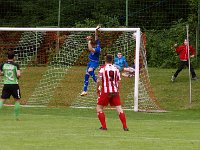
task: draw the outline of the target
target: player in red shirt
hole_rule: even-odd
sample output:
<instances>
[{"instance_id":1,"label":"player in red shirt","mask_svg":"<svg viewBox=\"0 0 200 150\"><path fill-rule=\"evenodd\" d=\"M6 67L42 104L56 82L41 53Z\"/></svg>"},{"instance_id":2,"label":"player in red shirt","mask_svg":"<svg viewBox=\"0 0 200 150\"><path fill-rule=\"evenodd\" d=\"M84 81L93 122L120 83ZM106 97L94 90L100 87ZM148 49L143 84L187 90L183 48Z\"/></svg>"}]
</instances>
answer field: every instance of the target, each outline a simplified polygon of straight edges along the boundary
<instances>
[{"instance_id":1,"label":"player in red shirt","mask_svg":"<svg viewBox=\"0 0 200 150\"><path fill-rule=\"evenodd\" d=\"M126 124L126 119L125 115L121 106L119 91L119 82L121 79L119 70L112 64L113 58L114 57L110 54L107 54L105 59L105 65L101 67L99 72L98 75L97 83L96 88L97 94L99 95L96 108L98 117L100 121L101 125L100 129L103 130L107 130L105 118L105 115L103 111L103 108L109 104L112 106L115 106L118 113L123 126L124 131L129 131ZM101 90L100 88L101 86Z\"/></svg>"},{"instance_id":2,"label":"player in red shirt","mask_svg":"<svg viewBox=\"0 0 200 150\"><path fill-rule=\"evenodd\" d=\"M179 73L180 73L185 66L189 67L187 66L189 66L188 57L189 53L188 55L188 48L187 50L188 44L188 42L186 38L184 41L184 44L179 46L178 47L176 43L174 46L176 50L177 55L178 54L180 59L180 63L178 68L174 75L173 75L171 79L172 81L173 82L174 82ZM190 63L190 71L192 76L192 80L197 80L196 74L194 70L194 69ZM194 58L195 54L196 54L194 48L191 46L189 46L189 52L193 53L192 54L190 57L190 58Z\"/></svg>"}]
</instances>

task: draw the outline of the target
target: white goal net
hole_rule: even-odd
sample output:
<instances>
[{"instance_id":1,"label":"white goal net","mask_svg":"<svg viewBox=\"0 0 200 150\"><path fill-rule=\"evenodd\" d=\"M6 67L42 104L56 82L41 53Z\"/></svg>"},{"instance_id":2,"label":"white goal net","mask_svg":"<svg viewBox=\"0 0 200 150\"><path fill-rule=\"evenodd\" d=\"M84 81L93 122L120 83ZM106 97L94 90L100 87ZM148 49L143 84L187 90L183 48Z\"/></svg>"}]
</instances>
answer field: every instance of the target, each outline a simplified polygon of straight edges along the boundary
<instances>
[{"instance_id":1,"label":"white goal net","mask_svg":"<svg viewBox=\"0 0 200 150\"><path fill-rule=\"evenodd\" d=\"M6 52L9 50L14 50L16 54L15 61L20 64L22 72L22 77L20 80L20 84L22 95L22 104L36 106L57 106L86 107L96 107L97 96L95 90L95 84L90 77L89 82L88 95L82 98L80 94L83 88L83 83L85 71L88 60L88 56L87 43L85 39L86 36L94 34L95 28L0 28L0 63L5 62L6 60ZM130 109L137 111L161 110L152 89L149 78L147 66L144 34L141 33L139 28L101 28L99 31L99 39L100 37L102 51L100 56L101 66L104 62L104 57L108 52L115 56L119 50L126 58L130 66L135 65L135 73L133 77L122 77L120 92L123 108ZM98 69L94 72L97 73Z\"/></svg>"}]
</instances>

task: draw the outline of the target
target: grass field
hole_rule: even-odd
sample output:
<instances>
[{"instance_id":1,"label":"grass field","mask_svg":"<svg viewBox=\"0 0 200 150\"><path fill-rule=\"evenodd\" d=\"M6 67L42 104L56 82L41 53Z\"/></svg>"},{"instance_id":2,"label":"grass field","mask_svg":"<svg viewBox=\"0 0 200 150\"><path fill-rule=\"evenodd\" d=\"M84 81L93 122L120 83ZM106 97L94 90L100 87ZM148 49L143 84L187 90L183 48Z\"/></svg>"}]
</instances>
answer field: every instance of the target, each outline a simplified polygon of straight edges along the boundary
<instances>
[{"instance_id":1,"label":"grass field","mask_svg":"<svg viewBox=\"0 0 200 150\"><path fill-rule=\"evenodd\" d=\"M107 117L107 121L108 131L102 131L97 129L101 126L100 125L96 115L95 110L91 109L54 108L22 108L21 113L20 121L15 121L13 115L13 107L5 107L0 114L1 119L0 128L0 141L2 150L58 150L70 149L79 150L77 149L84 150L130 150L167 150L171 149L176 150L198 150L200 146L200 122L199 111L195 110L176 111L165 113L135 113L131 111L126 111L127 121L130 131L126 132L122 130L121 124L115 111L113 110L106 110L105 113Z\"/></svg>"},{"instance_id":2,"label":"grass field","mask_svg":"<svg viewBox=\"0 0 200 150\"><path fill-rule=\"evenodd\" d=\"M117 113L113 110L106 110L107 123L108 131L101 131L97 129L101 126L100 125L96 115L95 109L76 109L65 107L67 108L31 108L23 107L21 108L20 121L15 121L13 113L13 107L4 107L0 112L0 149L5 150L61 150L66 149L73 150L99 150L97 149L106 150L135 150L170 150L168 149L178 150L199 149L200 145L200 100L199 95L200 91L199 84L200 80L192 81L192 104L189 103L189 89L188 74L187 70L183 70L177 79L173 84L170 79L175 69L163 69L149 68L149 72L152 86L160 103L163 108L169 111L165 113L147 113L141 112L137 113L132 111L126 111L127 123L130 130L129 132L123 132ZM37 80L41 75L43 71L41 70L37 70L36 76L33 70L32 75L23 74L26 81L32 79L28 86L24 80L20 81L22 84L23 97L28 97ZM81 77L77 79L81 90L82 84L82 75L84 74L76 73ZM200 74L200 70L196 70L197 75ZM69 88L70 84L66 84L65 88ZM78 90L73 91L77 92Z\"/></svg>"},{"instance_id":3,"label":"grass field","mask_svg":"<svg viewBox=\"0 0 200 150\"><path fill-rule=\"evenodd\" d=\"M176 110L195 109L200 109L200 99L199 95L200 91L200 79L199 79L195 81L191 81L192 102L190 105L189 94L189 87L188 69L184 69L179 75L174 83L171 82L171 77L177 69L164 69L150 68L149 71L150 75L151 83L155 92L155 94L159 101L162 107L167 110ZM198 69L194 71L196 71L197 77L199 77L200 78L200 70Z\"/></svg>"}]
</instances>

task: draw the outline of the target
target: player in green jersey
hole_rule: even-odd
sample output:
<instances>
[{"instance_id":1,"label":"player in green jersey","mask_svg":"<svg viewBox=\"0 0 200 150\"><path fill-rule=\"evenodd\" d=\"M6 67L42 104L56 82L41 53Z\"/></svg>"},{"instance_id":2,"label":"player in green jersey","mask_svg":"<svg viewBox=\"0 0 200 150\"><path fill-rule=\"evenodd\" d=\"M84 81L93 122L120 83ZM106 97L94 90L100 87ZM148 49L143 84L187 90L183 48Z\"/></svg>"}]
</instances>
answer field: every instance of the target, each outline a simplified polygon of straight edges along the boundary
<instances>
[{"instance_id":1,"label":"player in green jersey","mask_svg":"<svg viewBox=\"0 0 200 150\"><path fill-rule=\"evenodd\" d=\"M15 57L14 51L8 51L8 61L0 65L0 75L4 76L3 77L4 84L1 97L0 104L0 110L3 106L3 103L7 100L5 99L9 99L11 95L12 95L15 100L15 104L14 109L16 120L19 120L19 116L20 102L21 95L20 94L20 90L18 82L18 80L20 76L20 68L18 64L14 62L14 55Z\"/></svg>"}]
</instances>

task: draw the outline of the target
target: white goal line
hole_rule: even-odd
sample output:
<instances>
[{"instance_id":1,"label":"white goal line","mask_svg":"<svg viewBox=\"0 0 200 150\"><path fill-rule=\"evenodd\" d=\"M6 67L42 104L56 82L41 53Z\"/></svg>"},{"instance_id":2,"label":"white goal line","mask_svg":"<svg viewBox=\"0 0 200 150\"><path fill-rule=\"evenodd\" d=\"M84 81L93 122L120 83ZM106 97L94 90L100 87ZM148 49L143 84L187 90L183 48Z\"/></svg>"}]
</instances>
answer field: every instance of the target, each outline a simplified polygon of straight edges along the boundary
<instances>
[{"instance_id":1,"label":"white goal line","mask_svg":"<svg viewBox=\"0 0 200 150\"><path fill-rule=\"evenodd\" d=\"M31 28L15 27L0 27L0 31L94 31L97 29L95 28ZM97 30L102 31L120 31L127 32L140 31L140 28L101 28Z\"/></svg>"}]
</instances>

